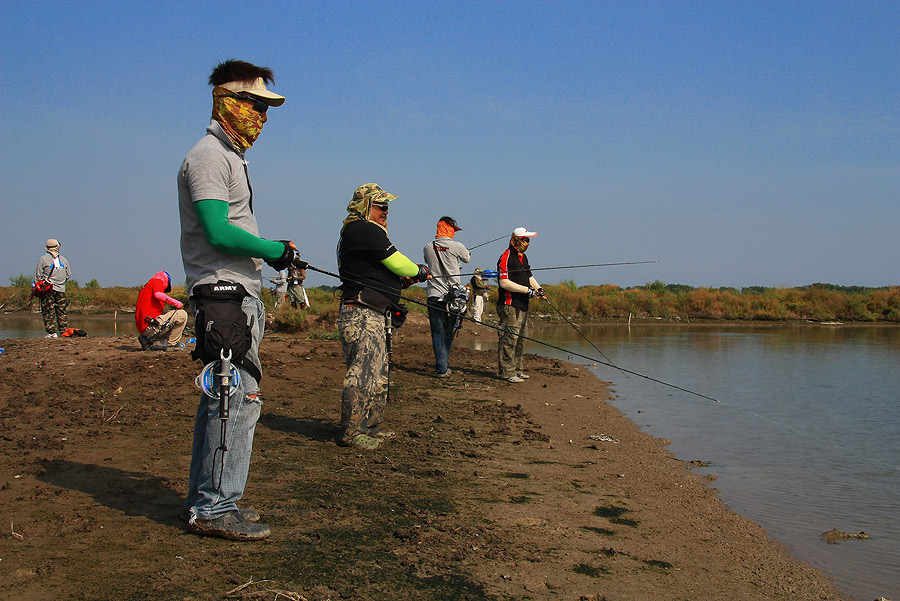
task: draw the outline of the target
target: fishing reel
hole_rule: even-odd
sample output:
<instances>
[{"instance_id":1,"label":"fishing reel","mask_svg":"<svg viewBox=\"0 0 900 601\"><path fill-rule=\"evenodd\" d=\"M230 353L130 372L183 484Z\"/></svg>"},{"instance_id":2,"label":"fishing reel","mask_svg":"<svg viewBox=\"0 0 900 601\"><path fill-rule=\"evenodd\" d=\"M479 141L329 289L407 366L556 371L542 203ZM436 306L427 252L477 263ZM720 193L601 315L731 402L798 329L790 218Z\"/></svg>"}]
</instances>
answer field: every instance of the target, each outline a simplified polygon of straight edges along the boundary
<instances>
[{"instance_id":1,"label":"fishing reel","mask_svg":"<svg viewBox=\"0 0 900 601\"><path fill-rule=\"evenodd\" d=\"M220 399L220 380L221 376L218 372L221 361L217 360L206 364L201 372L195 379L195 385L205 394L209 397L216 400ZM240 382L240 375L238 370L234 365L230 365L231 383L228 393L229 398L235 393Z\"/></svg>"},{"instance_id":2,"label":"fishing reel","mask_svg":"<svg viewBox=\"0 0 900 601\"><path fill-rule=\"evenodd\" d=\"M465 290L461 288L451 289L452 297L448 302L447 307L448 311L454 314L459 315L466 313L467 303L467 296Z\"/></svg>"}]
</instances>

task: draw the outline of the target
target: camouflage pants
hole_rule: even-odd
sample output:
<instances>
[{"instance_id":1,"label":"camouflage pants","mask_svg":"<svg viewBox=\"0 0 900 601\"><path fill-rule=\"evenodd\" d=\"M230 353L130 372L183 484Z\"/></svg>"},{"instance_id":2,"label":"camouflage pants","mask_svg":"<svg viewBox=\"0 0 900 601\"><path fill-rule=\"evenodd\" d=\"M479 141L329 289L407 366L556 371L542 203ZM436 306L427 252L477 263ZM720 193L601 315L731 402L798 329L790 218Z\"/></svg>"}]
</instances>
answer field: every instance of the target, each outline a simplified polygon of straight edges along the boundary
<instances>
[{"instance_id":1,"label":"camouflage pants","mask_svg":"<svg viewBox=\"0 0 900 601\"><path fill-rule=\"evenodd\" d=\"M68 302L65 293L52 290L40 298L40 306L45 329L50 334L56 333L61 335L64 330L68 328L67 319L67 312Z\"/></svg>"},{"instance_id":2,"label":"camouflage pants","mask_svg":"<svg viewBox=\"0 0 900 601\"><path fill-rule=\"evenodd\" d=\"M356 305L341 305L338 326L347 369L343 385L341 404L341 428L338 443L348 444L356 434L375 434L382 420L388 396L388 381L389 365L386 344L385 316L374 309Z\"/></svg>"}]
</instances>

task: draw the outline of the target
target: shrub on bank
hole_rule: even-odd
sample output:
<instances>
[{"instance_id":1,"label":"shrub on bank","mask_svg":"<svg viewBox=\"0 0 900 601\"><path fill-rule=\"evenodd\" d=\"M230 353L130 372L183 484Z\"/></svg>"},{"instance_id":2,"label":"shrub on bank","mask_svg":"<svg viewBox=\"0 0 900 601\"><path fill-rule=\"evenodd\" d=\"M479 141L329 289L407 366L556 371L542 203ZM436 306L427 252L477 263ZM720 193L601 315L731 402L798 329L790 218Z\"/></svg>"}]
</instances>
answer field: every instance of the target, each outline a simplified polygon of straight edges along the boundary
<instances>
[{"instance_id":1,"label":"shrub on bank","mask_svg":"<svg viewBox=\"0 0 900 601\"><path fill-rule=\"evenodd\" d=\"M817 284L799 288L770 288L755 286L740 289L694 287L656 282L639 287L623 288L610 284L575 287L571 282L544 286L551 304L566 317L589 321L642 319L689 320L711 319L788 321L792 320L900 323L900 287L864 288ZM307 309L295 309L284 301L274 310L274 296L270 289L264 289L262 296L274 330L288 332L319 331L321 336L330 336L339 311L339 293L329 286L306 289L312 305ZM70 283L67 289L71 312L91 313L133 312L140 287L81 287ZM30 295L30 280L27 286L0 287L0 303L4 311L35 310L39 305ZM425 314L426 288L418 284L404 291L405 303L410 312ZM534 300L535 308L532 313L559 318L555 310L542 300ZM187 303L184 286L173 288L171 296ZM486 308L491 313L497 298L497 289L495 284Z\"/></svg>"}]
</instances>

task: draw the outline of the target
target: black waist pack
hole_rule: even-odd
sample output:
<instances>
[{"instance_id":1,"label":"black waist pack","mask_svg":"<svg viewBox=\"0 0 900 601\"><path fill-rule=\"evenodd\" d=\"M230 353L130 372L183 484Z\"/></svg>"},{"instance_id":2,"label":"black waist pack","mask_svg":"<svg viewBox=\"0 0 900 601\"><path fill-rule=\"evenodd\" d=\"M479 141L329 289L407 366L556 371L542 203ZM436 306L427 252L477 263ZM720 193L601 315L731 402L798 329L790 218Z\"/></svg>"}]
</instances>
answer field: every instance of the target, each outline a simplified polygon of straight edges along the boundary
<instances>
[{"instance_id":1,"label":"black waist pack","mask_svg":"<svg viewBox=\"0 0 900 601\"><path fill-rule=\"evenodd\" d=\"M405 306L394 302L386 295L372 288L364 287L358 294L355 300L357 303L376 310L382 313L390 312L392 325L395 329L401 327L405 321L408 310Z\"/></svg>"},{"instance_id":2,"label":"black waist pack","mask_svg":"<svg viewBox=\"0 0 900 601\"><path fill-rule=\"evenodd\" d=\"M207 363L220 359L220 351L224 350L226 355L231 351L230 361L245 368L259 380L258 370L250 361L245 359L252 343L251 326L247 316L242 309L243 299L248 295L241 284L224 281L219 281L214 284L195 285L192 292L195 308L196 345L191 358Z\"/></svg>"}]
</instances>

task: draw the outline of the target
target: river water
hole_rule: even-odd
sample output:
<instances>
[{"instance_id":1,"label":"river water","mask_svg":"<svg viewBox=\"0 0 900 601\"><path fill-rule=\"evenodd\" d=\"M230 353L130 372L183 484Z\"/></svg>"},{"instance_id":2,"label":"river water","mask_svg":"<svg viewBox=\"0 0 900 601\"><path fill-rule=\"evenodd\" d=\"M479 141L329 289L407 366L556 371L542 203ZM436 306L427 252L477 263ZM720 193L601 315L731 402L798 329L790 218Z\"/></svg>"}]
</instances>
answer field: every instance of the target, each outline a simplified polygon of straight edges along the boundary
<instances>
[{"instance_id":1,"label":"river water","mask_svg":"<svg viewBox=\"0 0 900 601\"><path fill-rule=\"evenodd\" d=\"M836 585L855 600L870 601L880 596L900 600L900 335L900 327L823 326L806 324L790 326L584 325L581 331L602 353L592 347L569 325L532 328L531 337L603 362L604 354L612 364L722 401L715 402L600 365L591 367L598 377L614 384L614 404L647 433L673 441L669 448L679 459L708 461L711 465L695 472L718 476L713 485L730 508L764 526L771 537L788 547L792 553L837 579ZM868 540L851 540L830 546L821 540L822 533L832 529L871 535ZM529 341L527 351L591 365L593 361ZM497 346L495 333L486 330L484 340L463 344L485 350Z\"/></svg>"},{"instance_id":2,"label":"river water","mask_svg":"<svg viewBox=\"0 0 900 601\"><path fill-rule=\"evenodd\" d=\"M821 326L804 324L777 326L703 325L582 325L582 334L600 350L596 350L569 325L545 325L532 328L531 336L565 350L528 342L528 351L589 365L599 378L613 383L614 405L646 432L673 441L668 449L680 459L708 461L710 465L695 472L718 476L713 485L730 508L764 526L771 537L785 545L796 556L825 571L853 600L868 601L881 596L900 601L900 331L898 327ZM76 318L69 324L95 335L134 334L133 314ZM0 339L44 335L39 316L0 316ZM822 533L832 529L870 534L869 540L851 540L830 546L821 540ZM722 401L716 402L598 364L605 356L615 365ZM479 350L496 349L496 333L483 327L480 338L459 340L458 344Z\"/></svg>"}]
</instances>

